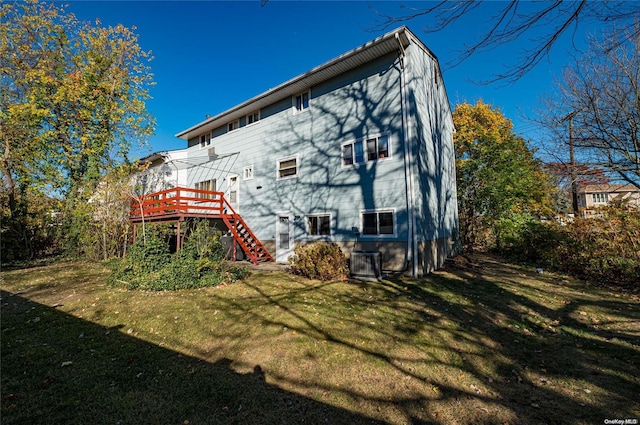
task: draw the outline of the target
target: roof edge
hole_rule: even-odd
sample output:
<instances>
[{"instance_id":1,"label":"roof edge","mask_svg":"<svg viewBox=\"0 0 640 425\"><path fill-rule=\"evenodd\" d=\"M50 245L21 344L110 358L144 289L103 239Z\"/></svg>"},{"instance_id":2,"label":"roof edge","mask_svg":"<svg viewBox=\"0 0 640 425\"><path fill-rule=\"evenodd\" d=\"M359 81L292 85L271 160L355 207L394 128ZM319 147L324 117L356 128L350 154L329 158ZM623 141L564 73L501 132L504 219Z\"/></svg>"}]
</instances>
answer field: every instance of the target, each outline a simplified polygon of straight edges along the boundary
<instances>
[{"instance_id":1,"label":"roof edge","mask_svg":"<svg viewBox=\"0 0 640 425\"><path fill-rule=\"evenodd\" d=\"M290 86L294 85L302 80L320 72L345 60L399 35L403 33L409 34L407 41L407 45L412 41L416 41L437 61L436 56L420 41L418 37L405 26L401 26L364 44L342 54L324 63L317 66L306 72L286 81L283 83L222 112L176 134L175 137L188 141L188 134L210 123L220 119L251 104L285 89Z\"/></svg>"}]
</instances>

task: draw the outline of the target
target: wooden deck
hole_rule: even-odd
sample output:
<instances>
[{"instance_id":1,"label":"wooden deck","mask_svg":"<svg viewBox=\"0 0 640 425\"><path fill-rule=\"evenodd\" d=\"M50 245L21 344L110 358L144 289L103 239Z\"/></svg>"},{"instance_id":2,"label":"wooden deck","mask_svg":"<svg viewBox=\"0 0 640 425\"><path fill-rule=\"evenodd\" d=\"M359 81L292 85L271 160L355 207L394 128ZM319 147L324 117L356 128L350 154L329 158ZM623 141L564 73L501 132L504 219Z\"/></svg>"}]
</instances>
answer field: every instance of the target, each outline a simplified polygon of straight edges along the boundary
<instances>
[{"instance_id":1,"label":"wooden deck","mask_svg":"<svg viewBox=\"0 0 640 425\"><path fill-rule=\"evenodd\" d=\"M176 249L180 249L182 242L181 223L190 218L221 219L225 224L250 261L256 264L263 261L274 261L266 249L249 228L242 218L233 208L226 199L223 192L201 190L192 188L176 187L131 199L130 220L134 225L134 239L138 224L154 222L173 222L177 223L176 229L177 239ZM233 257L235 260L235 243Z\"/></svg>"},{"instance_id":2,"label":"wooden deck","mask_svg":"<svg viewBox=\"0 0 640 425\"><path fill-rule=\"evenodd\" d=\"M132 198L131 202L130 219L133 223L156 221L173 221L181 217L220 218L226 214L236 214L226 200L223 192L218 192L187 188L177 187L153 193L139 198Z\"/></svg>"}]
</instances>

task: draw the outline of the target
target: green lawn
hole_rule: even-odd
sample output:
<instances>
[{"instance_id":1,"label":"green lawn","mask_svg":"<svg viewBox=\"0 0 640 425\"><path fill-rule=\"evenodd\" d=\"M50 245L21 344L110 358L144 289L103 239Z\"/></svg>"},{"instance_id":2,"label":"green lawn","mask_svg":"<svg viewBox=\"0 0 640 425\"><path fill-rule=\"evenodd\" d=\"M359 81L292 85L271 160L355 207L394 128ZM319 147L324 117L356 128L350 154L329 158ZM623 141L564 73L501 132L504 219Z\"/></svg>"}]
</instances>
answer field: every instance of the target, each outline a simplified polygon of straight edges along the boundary
<instances>
[{"instance_id":1,"label":"green lawn","mask_svg":"<svg viewBox=\"0 0 640 425\"><path fill-rule=\"evenodd\" d=\"M1 424L218 424L223 423L246 424L354 424L358 423L435 424L603 424L605 419L640 418L640 300L637 295L593 286L561 276L505 264L491 257L478 257L471 266L438 272L422 280L394 278L378 283L349 282L327 283L306 280L279 272L257 273L242 282L216 288L170 292L139 292L106 285L107 270L98 264L71 262L2 272L1 312Z\"/></svg>"}]
</instances>

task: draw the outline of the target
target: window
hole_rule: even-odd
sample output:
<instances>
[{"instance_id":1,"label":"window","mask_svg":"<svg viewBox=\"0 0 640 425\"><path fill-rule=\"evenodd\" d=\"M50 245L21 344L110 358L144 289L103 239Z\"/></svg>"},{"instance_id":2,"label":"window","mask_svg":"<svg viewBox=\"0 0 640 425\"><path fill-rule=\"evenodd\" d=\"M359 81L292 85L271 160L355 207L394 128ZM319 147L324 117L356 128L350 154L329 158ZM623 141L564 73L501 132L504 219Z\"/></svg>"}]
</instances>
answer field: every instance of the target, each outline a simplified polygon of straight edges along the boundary
<instances>
[{"instance_id":1,"label":"window","mask_svg":"<svg viewBox=\"0 0 640 425\"><path fill-rule=\"evenodd\" d=\"M608 202L608 193L594 193L593 196L593 202L596 203L604 203Z\"/></svg>"},{"instance_id":2,"label":"window","mask_svg":"<svg viewBox=\"0 0 640 425\"><path fill-rule=\"evenodd\" d=\"M296 95L294 101L294 113L299 113L304 111L308 109L309 107L309 93L307 90L307 92Z\"/></svg>"},{"instance_id":3,"label":"window","mask_svg":"<svg viewBox=\"0 0 640 425\"><path fill-rule=\"evenodd\" d=\"M208 191L215 192L217 189L217 183L215 179L203 181L195 183L195 189L198 190ZM209 199L213 199L214 195L210 193L196 193L197 198Z\"/></svg>"},{"instance_id":4,"label":"window","mask_svg":"<svg viewBox=\"0 0 640 425\"><path fill-rule=\"evenodd\" d=\"M362 139L343 144L342 149L342 156L343 166L344 166L385 159L390 157L389 139L388 135Z\"/></svg>"},{"instance_id":5,"label":"window","mask_svg":"<svg viewBox=\"0 0 640 425\"><path fill-rule=\"evenodd\" d=\"M260 120L260 114L258 110L257 112L255 112L246 116L246 125L250 125L256 123Z\"/></svg>"},{"instance_id":6,"label":"window","mask_svg":"<svg viewBox=\"0 0 640 425\"><path fill-rule=\"evenodd\" d=\"M307 216L308 234L316 236L330 236L331 232L331 218L330 214L319 214L317 215L311 215Z\"/></svg>"},{"instance_id":7,"label":"window","mask_svg":"<svg viewBox=\"0 0 640 425\"><path fill-rule=\"evenodd\" d=\"M394 211L377 211L375 212L366 212L362 213L362 223L363 235L394 235Z\"/></svg>"},{"instance_id":8,"label":"window","mask_svg":"<svg viewBox=\"0 0 640 425\"><path fill-rule=\"evenodd\" d=\"M235 120L235 121L228 123L227 131L230 132L231 132L238 129L239 127L239 120Z\"/></svg>"},{"instance_id":9,"label":"window","mask_svg":"<svg viewBox=\"0 0 640 425\"><path fill-rule=\"evenodd\" d=\"M203 147L209 146L211 143L211 133L206 133L208 134L202 135L200 137L200 146Z\"/></svg>"},{"instance_id":10,"label":"window","mask_svg":"<svg viewBox=\"0 0 640 425\"><path fill-rule=\"evenodd\" d=\"M285 158L278 160L277 164L278 170L277 179L279 180L297 177L298 173L298 157L296 156Z\"/></svg>"},{"instance_id":11,"label":"window","mask_svg":"<svg viewBox=\"0 0 640 425\"><path fill-rule=\"evenodd\" d=\"M229 178L229 203L233 204L237 204L238 202L238 178L237 176L233 176Z\"/></svg>"},{"instance_id":12,"label":"window","mask_svg":"<svg viewBox=\"0 0 640 425\"><path fill-rule=\"evenodd\" d=\"M253 165L244 167L243 172L243 180L249 180L253 179Z\"/></svg>"}]
</instances>

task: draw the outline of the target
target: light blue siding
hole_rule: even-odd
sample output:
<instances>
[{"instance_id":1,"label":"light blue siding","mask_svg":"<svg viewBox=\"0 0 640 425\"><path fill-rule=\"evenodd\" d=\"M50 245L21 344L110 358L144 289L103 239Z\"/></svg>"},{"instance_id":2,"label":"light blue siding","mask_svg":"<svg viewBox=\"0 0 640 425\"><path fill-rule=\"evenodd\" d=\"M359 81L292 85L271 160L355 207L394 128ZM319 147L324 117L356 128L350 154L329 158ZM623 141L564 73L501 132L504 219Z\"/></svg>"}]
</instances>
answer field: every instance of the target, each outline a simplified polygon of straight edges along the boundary
<instances>
[{"instance_id":1,"label":"light blue siding","mask_svg":"<svg viewBox=\"0 0 640 425\"><path fill-rule=\"evenodd\" d=\"M242 127L233 133L218 134L211 141L217 155L238 154L190 170L190 187L197 181L217 178L219 190L224 190L226 173L230 172L240 175L239 212L260 239L275 240L275 214L279 211L290 211L294 217L295 241L307 240L306 215L316 213L330 213L332 217L332 241L347 241L353 239L352 227L362 230L361 215L362 210L394 209L395 213L395 236L385 237L385 241L407 240L407 203L405 185L401 102L399 65L396 54L389 54L366 65L310 88L310 109L294 114L291 97L285 98L261 109L261 120L256 124ZM348 141L382 134L389 134L391 158L352 166L342 166L342 144ZM286 180L277 180L278 159L298 154L298 178ZM207 153L195 145L188 151L193 162ZM253 179L244 181L242 177L244 166L253 166Z\"/></svg>"},{"instance_id":2,"label":"light blue siding","mask_svg":"<svg viewBox=\"0 0 640 425\"><path fill-rule=\"evenodd\" d=\"M417 243L440 240L455 236L458 225L452 117L446 93L436 60L419 41L410 37L404 41L407 46L332 78L301 89L309 92L309 109L296 112L294 97L288 95L260 108L260 121L247 126L245 117L240 117L238 131L227 132L227 124L216 119L211 142L218 160L209 161L210 148L200 148L198 138L188 139L188 162L195 165L188 170L190 188L200 181L216 179L219 192L227 189L229 173L239 177L238 211L260 240L276 241L276 214L287 212L293 221L294 242L317 240L318 236L308 235L307 216L313 214L331 214L331 236L321 238L341 242L354 242L353 227L363 231L362 213L366 211L394 211L394 235L360 236L358 240L383 249L378 242L390 242L394 265L406 266L412 256L419 260L423 271L434 265L438 267L444 260L436 259L427 264L425 243L418 249ZM343 145L378 136L389 137L389 157L353 165L343 165ZM278 161L296 157L298 174L295 178L278 179ZM243 180L243 169L252 166L253 179Z\"/></svg>"},{"instance_id":3,"label":"light blue siding","mask_svg":"<svg viewBox=\"0 0 640 425\"><path fill-rule=\"evenodd\" d=\"M453 139L453 125L450 108L443 82L437 67L437 63L431 55L417 44L412 44L407 48L406 89L407 104L409 115L409 133L412 140L411 149L413 160L412 168L413 172L418 241L426 241L453 236L458 227L458 218L455 173L455 161Z\"/></svg>"}]
</instances>

